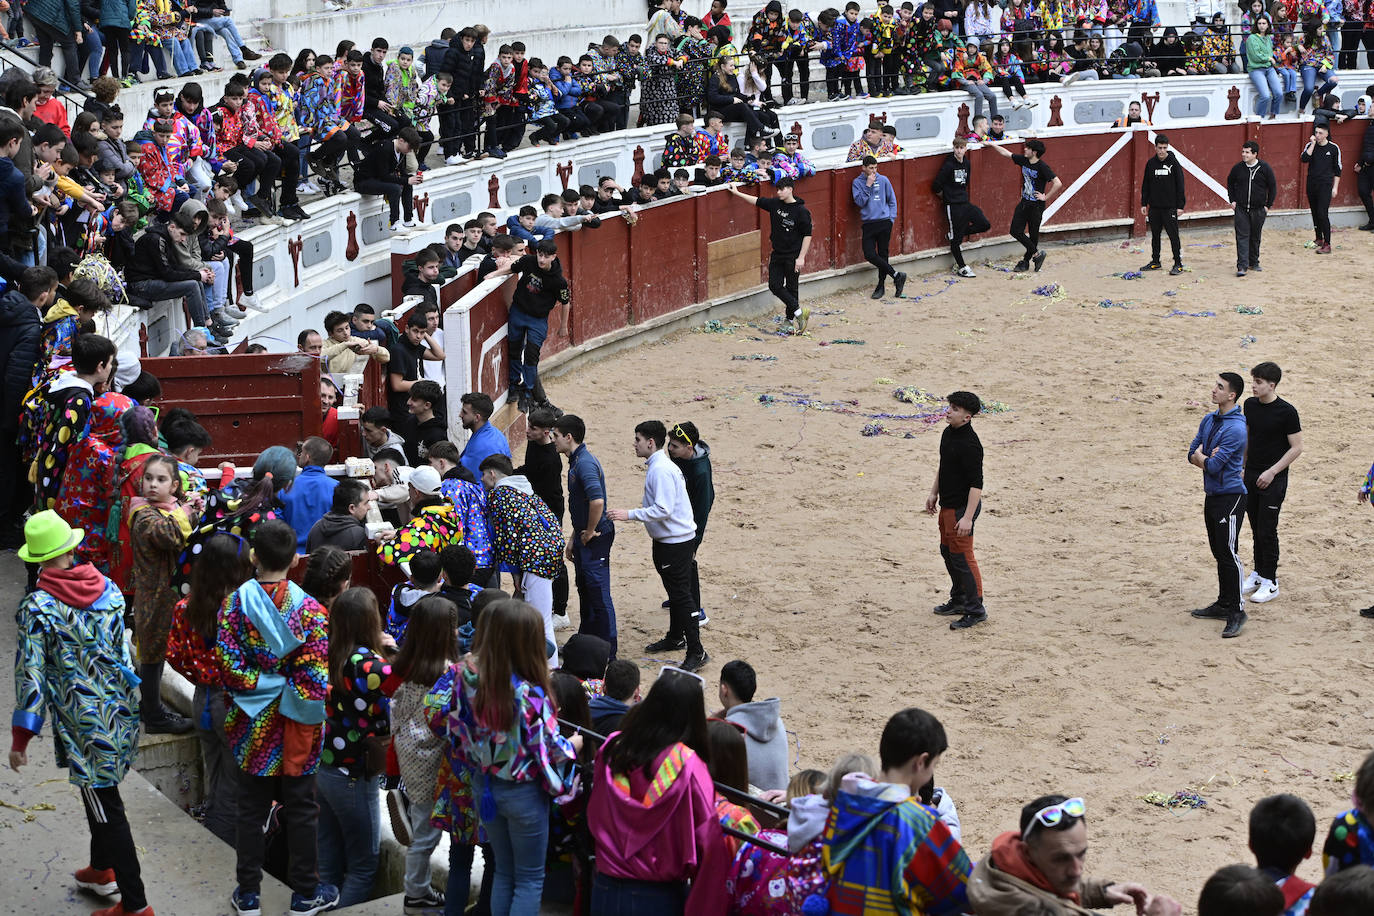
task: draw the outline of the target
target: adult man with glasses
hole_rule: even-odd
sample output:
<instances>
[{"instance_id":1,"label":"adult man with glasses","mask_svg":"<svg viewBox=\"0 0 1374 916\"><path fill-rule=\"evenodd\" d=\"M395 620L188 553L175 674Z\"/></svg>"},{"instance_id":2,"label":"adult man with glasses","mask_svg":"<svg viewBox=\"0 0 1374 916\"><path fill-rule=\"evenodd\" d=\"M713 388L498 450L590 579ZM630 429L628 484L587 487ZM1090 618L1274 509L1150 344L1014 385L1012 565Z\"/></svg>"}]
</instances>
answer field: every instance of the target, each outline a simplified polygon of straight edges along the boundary
<instances>
[{"instance_id":1,"label":"adult man with glasses","mask_svg":"<svg viewBox=\"0 0 1374 916\"><path fill-rule=\"evenodd\" d=\"M968 898L977 916L1007 916L1028 911L1047 916L1091 916L1095 909L1130 903L1147 916L1178 916L1182 911L1181 905L1167 896L1150 894L1142 885L1084 878L1084 865L1087 851L1086 806L1083 799L1047 794L1022 807L1019 831L1008 831L995 838L990 854L975 866L969 880Z\"/></svg>"}]
</instances>

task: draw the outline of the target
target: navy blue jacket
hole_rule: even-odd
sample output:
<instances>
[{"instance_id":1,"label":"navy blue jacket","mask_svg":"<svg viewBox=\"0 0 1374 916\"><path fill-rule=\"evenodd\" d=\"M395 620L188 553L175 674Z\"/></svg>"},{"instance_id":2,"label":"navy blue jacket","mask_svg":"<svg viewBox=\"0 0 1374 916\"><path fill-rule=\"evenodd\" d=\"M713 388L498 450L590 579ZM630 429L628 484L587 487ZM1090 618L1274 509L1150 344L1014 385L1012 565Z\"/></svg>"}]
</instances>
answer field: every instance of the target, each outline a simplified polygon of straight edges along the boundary
<instances>
[{"instance_id":1,"label":"navy blue jacket","mask_svg":"<svg viewBox=\"0 0 1374 916\"><path fill-rule=\"evenodd\" d=\"M20 403L30 386L35 368L40 357L42 322L36 307L15 288L0 296L0 364L3 368L3 405L0 409L0 428L17 430Z\"/></svg>"}]
</instances>

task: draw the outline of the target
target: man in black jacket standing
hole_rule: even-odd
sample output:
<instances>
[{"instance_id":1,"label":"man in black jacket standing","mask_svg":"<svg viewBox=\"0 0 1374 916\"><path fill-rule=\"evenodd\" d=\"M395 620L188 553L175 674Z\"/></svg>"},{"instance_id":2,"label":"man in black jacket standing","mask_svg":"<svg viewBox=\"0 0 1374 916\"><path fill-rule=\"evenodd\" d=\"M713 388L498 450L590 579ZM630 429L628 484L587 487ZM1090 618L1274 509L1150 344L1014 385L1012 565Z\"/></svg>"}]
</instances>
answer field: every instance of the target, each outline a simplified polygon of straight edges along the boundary
<instances>
[{"instance_id":1,"label":"man in black jacket standing","mask_svg":"<svg viewBox=\"0 0 1374 916\"><path fill-rule=\"evenodd\" d=\"M1228 198L1233 208L1237 255L1236 277L1245 277L1248 270L1261 270L1260 257L1261 236L1268 209L1274 204L1276 193L1276 180L1272 168L1259 157L1259 144L1254 141L1247 141L1242 145L1241 160L1231 169L1227 179Z\"/></svg>"},{"instance_id":2,"label":"man in black jacket standing","mask_svg":"<svg viewBox=\"0 0 1374 916\"><path fill-rule=\"evenodd\" d=\"M1141 213L1147 217L1151 234L1152 254L1151 261L1142 267L1142 271L1161 270L1161 231L1167 232L1170 241L1173 259L1170 275L1180 275L1183 271L1178 224L1178 218L1185 208L1186 198L1182 165L1170 150L1169 140L1165 134L1158 133L1155 140L1156 155L1147 161L1141 185Z\"/></svg>"},{"instance_id":3,"label":"man in black jacket standing","mask_svg":"<svg viewBox=\"0 0 1374 916\"><path fill-rule=\"evenodd\" d=\"M448 164L458 164L475 154L477 147L478 115L481 103L481 92L485 69L485 54L474 29L468 26L450 41L450 46L442 65L442 70L452 75L453 81L449 91L452 107L440 109L441 144Z\"/></svg>"}]
</instances>

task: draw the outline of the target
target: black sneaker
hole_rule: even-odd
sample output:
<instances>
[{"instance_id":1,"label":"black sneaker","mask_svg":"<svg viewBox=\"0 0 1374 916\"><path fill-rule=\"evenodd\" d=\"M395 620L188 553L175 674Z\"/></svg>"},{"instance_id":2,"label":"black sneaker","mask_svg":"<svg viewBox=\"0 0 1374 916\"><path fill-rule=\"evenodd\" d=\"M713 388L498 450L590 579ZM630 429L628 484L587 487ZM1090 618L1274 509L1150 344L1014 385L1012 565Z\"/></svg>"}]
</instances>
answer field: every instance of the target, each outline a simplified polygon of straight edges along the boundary
<instances>
[{"instance_id":1,"label":"black sneaker","mask_svg":"<svg viewBox=\"0 0 1374 916\"><path fill-rule=\"evenodd\" d=\"M680 651L686 648L686 643L685 638L670 639L665 637L665 638L645 646L645 652L652 654L660 654L670 652Z\"/></svg>"},{"instance_id":2,"label":"black sneaker","mask_svg":"<svg viewBox=\"0 0 1374 916\"><path fill-rule=\"evenodd\" d=\"M681 667L684 671L691 672L697 672L710 662L710 656L703 649L699 652L689 654L683 662Z\"/></svg>"},{"instance_id":3,"label":"black sneaker","mask_svg":"<svg viewBox=\"0 0 1374 916\"><path fill-rule=\"evenodd\" d=\"M278 213L285 218L296 221L310 219L309 214L297 203L283 205Z\"/></svg>"},{"instance_id":4,"label":"black sneaker","mask_svg":"<svg viewBox=\"0 0 1374 916\"><path fill-rule=\"evenodd\" d=\"M1247 268L1243 266L1238 266L1236 270L1236 275L1238 278L1242 278L1246 276L1247 272Z\"/></svg>"},{"instance_id":5,"label":"black sneaker","mask_svg":"<svg viewBox=\"0 0 1374 916\"><path fill-rule=\"evenodd\" d=\"M445 896L431 887L423 896L415 897L408 895L404 896L404 913L408 916L422 916L444 910L445 904Z\"/></svg>"},{"instance_id":6,"label":"black sneaker","mask_svg":"<svg viewBox=\"0 0 1374 916\"><path fill-rule=\"evenodd\" d=\"M871 296L872 299L877 300L883 299L886 293L885 278L884 281L880 281L875 288Z\"/></svg>"},{"instance_id":7,"label":"black sneaker","mask_svg":"<svg viewBox=\"0 0 1374 916\"><path fill-rule=\"evenodd\" d=\"M143 728L146 734L184 734L192 730L194 723L190 720L164 708L160 713L143 721Z\"/></svg>"},{"instance_id":8,"label":"black sneaker","mask_svg":"<svg viewBox=\"0 0 1374 916\"><path fill-rule=\"evenodd\" d=\"M1248 616L1243 610L1237 610L1228 616L1226 625L1221 634L1222 638L1233 638L1239 636Z\"/></svg>"},{"instance_id":9,"label":"black sneaker","mask_svg":"<svg viewBox=\"0 0 1374 916\"><path fill-rule=\"evenodd\" d=\"M1027 272L1030 268L1030 265L1028 261L1023 259L1017 262L1013 267L1013 271L1017 273Z\"/></svg>"},{"instance_id":10,"label":"black sneaker","mask_svg":"<svg viewBox=\"0 0 1374 916\"><path fill-rule=\"evenodd\" d=\"M1191 616L1198 619L1228 619L1231 613L1223 608L1217 603L1214 602L1206 607L1191 611Z\"/></svg>"},{"instance_id":11,"label":"black sneaker","mask_svg":"<svg viewBox=\"0 0 1374 916\"><path fill-rule=\"evenodd\" d=\"M1168 272L1172 276L1176 276L1180 275L1184 272L1184 268L1182 264L1178 262L1175 262Z\"/></svg>"},{"instance_id":12,"label":"black sneaker","mask_svg":"<svg viewBox=\"0 0 1374 916\"><path fill-rule=\"evenodd\" d=\"M1254 271L1261 272L1263 267L1257 262L1249 264L1249 270Z\"/></svg>"},{"instance_id":13,"label":"black sneaker","mask_svg":"<svg viewBox=\"0 0 1374 916\"><path fill-rule=\"evenodd\" d=\"M1157 260L1153 260L1140 268L1141 272L1147 271L1160 270L1162 269L1162 264Z\"/></svg>"},{"instance_id":14,"label":"black sneaker","mask_svg":"<svg viewBox=\"0 0 1374 916\"><path fill-rule=\"evenodd\" d=\"M1370 221L1358 227L1360 231L1374 231L1374 221Z\"/></svg>"},{"instance_id":15,"label":"black sneaker","mask_svg":"<svg viewBox=\"0 0 1374 916\"><path fill-rule=\"evenodd\" d=\"M1361 617L1374 619L1374 605L1363 609L1358 612Z\"/></svg>"},{"instance_id":16,"label":"black sneaker","mask_svg":"<svg viewBox=\"0 0 1374 916\"><path fill-rule=\"evenodd\" d=\"M907 274L903 272L897 272L894 277L894 298L902 298L903 292L907 279Z\"/></svg>"},{"instance_id":17,"label":"black sneaker","mask_svg":"<svg viewBox=\"0 0 1374 916\"><path fill-rule=\"evenodd\" d=\"M933 613L940 616L963 616L968 605L961 599L952 598L946 602L936 606L933 609Z\"/></svg>"},{"instance_id":18,"label":"black sneaker","mask_svg":"<svg viewBox=\"0 0 1374 916\"><path fill-rule=\"evenodd\" d=\"M1040 271L1046 258L1046 253L1042 251L1038 251L1032 258L1033 265L1036 272Z\"/></svg>"},{"instance_id":19,"label":"black sneaker","mask_svg":"<svg viewBox=\"0 0 1374 916\"><path fill-rule=\"evenodd\" d=\"M960 617L956 620L952 621L950 625L950 630L960 630L970 628L987 620L988 615L985 609L981 607L974 609L969 609Z\"/></svg>"}]
</instances>

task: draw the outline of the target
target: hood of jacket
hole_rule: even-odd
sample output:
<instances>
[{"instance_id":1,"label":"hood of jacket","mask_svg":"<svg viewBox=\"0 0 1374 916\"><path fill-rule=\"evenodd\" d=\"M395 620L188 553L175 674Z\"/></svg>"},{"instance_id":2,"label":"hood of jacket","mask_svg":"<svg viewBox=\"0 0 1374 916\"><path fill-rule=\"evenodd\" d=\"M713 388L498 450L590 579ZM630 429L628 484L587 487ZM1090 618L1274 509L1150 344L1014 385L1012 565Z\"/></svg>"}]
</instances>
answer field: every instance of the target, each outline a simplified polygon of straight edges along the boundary
<instances>
[{"instance_id":1,"label":"hood of jacket","mask_svg":"<svg viewBox=\"0 0 1374 916\"><path fill-rule=\"evenodd\" d=\"M629 704L603 694L590 699L589 704L590 715L594 719L608 715L623 714L629 711Z\"/></svg>"},{"instance_id":2,"label":"hood of jacket","mask_svg":"<svg viewBox=\"0 0 1374 916\"><path fill-rule=\"evenodd\" d=\"M75 372L68 371L61 374L50 384L48 391L50 395L72 389L82 389L94 395L94 390L91 384L78 376Z\"/></svg>"},{"instance_id":3,"label":"hood of jacket","mask_svg":"<svg viewBox=\"0 0 1374 916\"><path fill-rule=\"evenodd\" d=\"M769 741L778 733L780 722L780 698L770 698L769 699L740 704L729 709L725 715L728 720L744 726L748 736L763 744Z\"/></svg>"},{"instance_id":4,"label":"hood of jacket","mask_svg":"<svg viewBox=\"0 0 1374 916\"><path fill-rule=\"evenodd\" d=\"M93 402L89 418L88 430L90 437L100 440L113 447L117 447L123 444L123 431L119 420L125 411L135 406L135 402L123 394L112 392L108 392L103 394Z\"/></svg>"},{"instance_id":5,"label":"hood of jacket","mask_svg":"<svg viewBox=\"0 0 1374 916\"><path fill-rule=\"evenodd\" d=\"M834 804L834 817L828 835L826 847L829 867L833 869L864 846L864 841L872 831L878 828L886 815L896 807L913 797L908 786L877 782L862 773L845 775Z\"/></svg>"},{"instance_id":6,"label":"hood of jacket","mask_svg":"<svg viewBox=\"0 0 1374 916\"><path fill-rule=\"evenodd\" d=\"M822 795L806 795L793 798L790 803L791 812L787 821L787 834L789 851L796 855L823 832L830 813L830 806Z\"/></svg>"},{"instance_id":7,"label":"hood of jacket","mask_svg":"<svg viewBox=\"0 0 1374 916\"><path fill-rule=\"evenodd\" d=\"M322 516L318 524L323 537L330 537L362 525L357 519L346 513L339 513L329 512Z\"/></svg>"},{"instance_id":8,"label":"hood of jacket","mask_svg":"<svg viewBox=\"0 0 1374 916\"><path fill-rule=\"evenodd\" d=\"M527 495L533 495L533 489L527 477L523 475L508 475L496 483L495 487L510 487L518 491Z\"/></svg>"},{"instance_id":9,"label":"hood of jacket","mask_svg":"<svg viewBox=\"0 0 1374 916\"><path fill-rule=\"evenodd\" d=\"M67 569L45 569L40 572L37 582L38 587L69 607L83 609L93 607L104 595L109 581L91 563L82 563Z\"/></svg>"},{"instance_id":10,"label":"hood of jacket","mask_svg":"<svg viewBox=\"0 0 1374 916\"><path fill-rule=\"evenodd\" d=\"M52 305L42 319L45 324L50 324L64 317L74 317L78 314L76 311L65 298L58 298L56 302Z\"/></svg>"},{"instance_id":11,"label":"hood of jacket","mask_svg":"<svg viewBox=\"0 0 1374 916\"><path fill-rule=\"evenodd\" d=\"M203 227L208 221L208 211L206 205L201 201L193 197L184 201L177 212L186 212L198 220L198 229Z\"/></svg>"}]
</instances>

